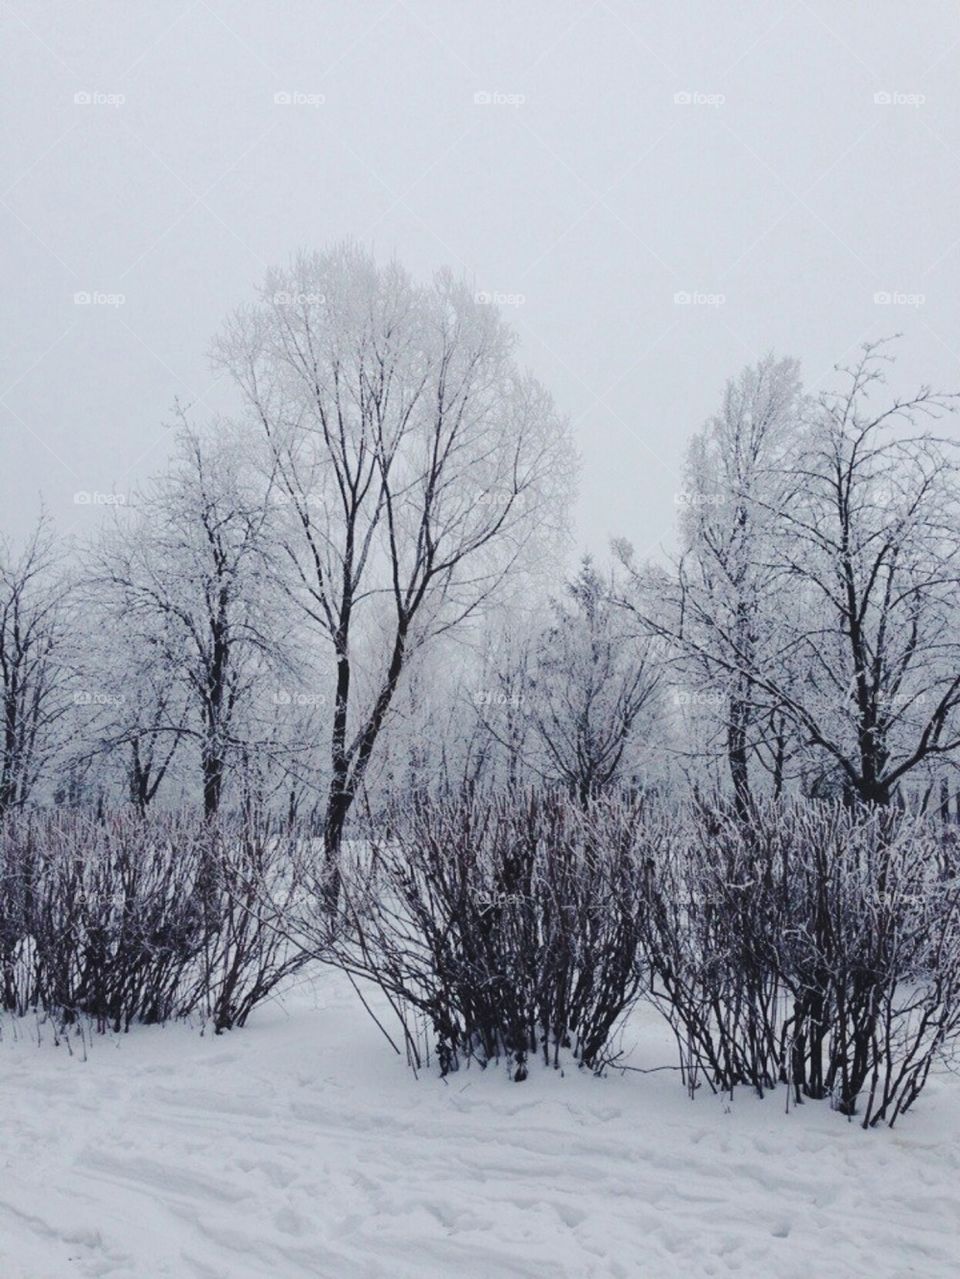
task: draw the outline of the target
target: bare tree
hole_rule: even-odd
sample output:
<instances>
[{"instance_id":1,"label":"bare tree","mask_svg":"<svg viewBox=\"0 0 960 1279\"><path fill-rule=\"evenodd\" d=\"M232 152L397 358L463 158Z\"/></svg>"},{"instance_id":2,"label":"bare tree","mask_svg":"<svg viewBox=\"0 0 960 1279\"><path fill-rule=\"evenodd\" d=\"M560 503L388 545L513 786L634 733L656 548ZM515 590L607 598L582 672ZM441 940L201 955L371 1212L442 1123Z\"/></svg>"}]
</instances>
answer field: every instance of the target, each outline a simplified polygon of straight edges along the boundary
<instances>
[{"instance_id":1,"label":"bare tree","mask_svg":"<svg viewBox=\"0 0 960 1279\"><path fill-rule=\"evenodd\" d=\"M743 630L737 609L715 608L712 596L681 566L674 609L666 622L636 595L631 605L705 667L720 671L757 714L775 718L839 777L842 792L865 802L887 804L901 778L960 747L960 639L957 634L957 591L960 584L960 479L953 442L917 429L917 421L952 407L952 399L922 386L917 394L876 407L870 400L884 382L885 352L868 344L856 366L841 371L846 382L840 391L821 395L812 410L796 457L783 459L781 481L758 492L753 505L763 516L763 536L750 544L747 556L748 577L768 585L754 620Z\"/></svg>"},{"instance_id":2,"label":"bare tree","mask_svg":"<svg viewBox=\"0 0 960 1279\"><path fill-rule=\"evenodd\" d=\"M679 494L681 555L675 574L652 573L647 604L656 610L656 630L671 642L676 673L692 690L697 704L709 709L718 723L735 799L742 812L750 803L749 758L771 740L776 744L778 723L751 683L751 672L769 635L771 592L777 585L766 559L771 523L786 501L788 460L798 443L802 399L797 361L768 355L727 383L720 412L710 419L689 445L684 490ZM776 771L777 744L770 750ZM629 550L620 553L629 563Z\"/></svg>"},{"instance_id":3,"label":"bare tree","mask_svg":"<svg viewBox=\"0 0 960 1279\"><path fill-rule=\"evenodd\" d=\"M123 723L119 737L131 750L131 778L139 804L149 800L169 762L173 742L185 737L193 741L199 752L204 811L211 816L219 808L227 769L241 747L237 734L239 711L274 644L263 604L263 538L270 505L260 484L248 484L231 439L203 441L192 432L183 431L177 463L133 502L96 551L90 584L104 593L103 602L134 635L133 649L153 679L139 682L139 714Z\"/></svg>"},{"instance_id":4,"label":"bare tree","mask_svg":"<svg viewBox=\"0 0 960 1279\"><path fill-rule=\"evenodd\" d=\"M721 629L733 632L736 650L751 658L761 641L771 581L762 557L772 515L784 505L789 485L784 484L784 463L797 443L801 404L799 365L794 359L778 359L771 354L727 384L721 411L694 440L688 455L688 489L681 522L686 554L683 567L689 595L697 594L696 618L687 622L696 629L719 620ZM708 679L719 674L725 697L725 745L734 794L742 810L750 800L749 761L759 715L744 662L734 673L721 673L707 664L704 673Z\"/></svg>"},{"instance_id":5,"label":"bare tree","mask_svg":"<svg viewBox=\"0 0 960 1279\"><path fill-rule=\"evenodd\" d=\"M843 391L822 395L805 454L795 472L797 497L779 513L777 559L785 589L794 590L805 605L785 636L785 659L802 665L803 677L789 688L774 670L763 680L811 742L832 759L849 791L864 801L887 803L897 783L920 764L960 747L960 637L957 633L957 594L960 583L960 476L954 442L915 429L916 420L953 408L953 399L922 386L916 394L875 408L870 398L883 385L886 356L876 344L865 347L857 365L846 371Z\"/></svg>"},{"instance_id":6,"label":"bare tree","mask_svg":"<svg viewBox=\"0 0 960 1279\"><path fill-rule=\"evenodd\" d=\"M79 610L80 642L74 698L78 743L72 762L95 776L101 792L111 790L119 779L126 799L144 815L173 771L187 736L191 699L168 647L154 643L144 628L145 618L139 610L126 611L116 591L100 592L82 587L86 605Z\"/></svg>"},{"instance_id":7,"label":"bare tree","mask_svg":"<svg viewBox=\"0 0 960 1279\"><path fill-rule=\"evenodd\" d=\"M502 694L483 714L488 729L504 745L514 747L526 766L540 778L560 784L583 805L632 775L643 744L639 737L644 718L652 709L663 671L650 639L640 634L616 602L612 583L605 581L586 556L576 577L567 583L565 597L552 603L553 621L534 637L520 663L521 679L517 680L517 664L501 674ZM525 731L515 729L518 720Z\"/></svg>"},{"instance_id":8,"label":"bare tree","mask_svg":"<svg viewBox=\"0 0 960 1279\"><path fill-rule=\"evenodd\" d=\"M2 710L2 735L0 739L0 813L25 806L61 745L60 731L69 708L69 666L66 660L67 629L64 611L63 584L57 571L58 553L45 516L41 518L19 553L6 543L0 543L0 706Z\"/></svg>"},{"instance_id":9,"label":"bare tree","mask_svg":"<svg viewBox=\"0 0 960 1279\"><path fill-rule=\"evenodd\" d=\"M287 520L277 540L289 591L330 650L334 665L329 788L323 828L329 866L335 866L348 812L361 785L408 660L416 649L479 612L523 564L532 542L556 527L567 466L568 436L545 390L515 367L512 337L494 309L477 302L468 287L442 272L431 287L417 287L396 263L382 269L360 248L344 246L323 254L299 257L289 269L271 272L257 304L239 311L216 344L216 358L233 376L264 442Z\"/></svg>"}]
</instances>

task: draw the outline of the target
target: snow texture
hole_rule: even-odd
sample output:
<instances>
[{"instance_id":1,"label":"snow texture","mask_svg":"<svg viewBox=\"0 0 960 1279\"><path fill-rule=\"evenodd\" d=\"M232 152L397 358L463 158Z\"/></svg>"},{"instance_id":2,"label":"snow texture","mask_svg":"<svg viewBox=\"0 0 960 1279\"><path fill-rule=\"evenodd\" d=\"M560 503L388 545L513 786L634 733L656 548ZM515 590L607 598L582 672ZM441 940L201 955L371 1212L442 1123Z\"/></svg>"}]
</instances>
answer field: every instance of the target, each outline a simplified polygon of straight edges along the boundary
<instances>
[{"instance_id":1,"label":"snow texture","mask_svg":"<svg viewBox=\"0 0 960 1279\"><path fill-rule=\"evenodd\" d=\"M416 1081L384 1041L340 976L326 972L255 1015L246 1030L214 1038L182 1025L93 1039L85 1061L57 1046L31 1022L4 1023L0 1049L0 1274L3 1279L67 1279L71 1276L152 1279L487 1279L492 1276L531 1279L667 1279L731 1275L845 1279L956 1276L960 1240L960 1082L940 1074L898 1129L865 1132L818 1103L784 1113L784 1096L687 1099L674 1073L610 1074L605 1079L537 1068L523 1085L509 1082L505 1069L470 1067L444 1082L429 1072ZM646 1017L629 1029L632 1065L669 1061L669 1043Z\"/></svg>"}]
</instances>

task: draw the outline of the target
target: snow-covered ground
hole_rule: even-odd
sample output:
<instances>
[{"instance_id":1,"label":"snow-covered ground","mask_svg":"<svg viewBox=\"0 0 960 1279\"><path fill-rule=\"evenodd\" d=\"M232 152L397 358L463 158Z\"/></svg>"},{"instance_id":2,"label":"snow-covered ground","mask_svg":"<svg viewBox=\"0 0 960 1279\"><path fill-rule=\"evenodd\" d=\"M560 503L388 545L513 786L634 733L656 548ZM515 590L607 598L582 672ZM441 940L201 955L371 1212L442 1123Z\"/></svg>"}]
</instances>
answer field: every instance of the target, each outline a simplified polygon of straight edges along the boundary
<instances>
[{"instance_id":1,"label":"snow-covered ground","mask_svg":"<svg viewBox=\"0 0 960 1279\"><path fill-rule=\"evenodd\" d=\"M32 1022L4 1023L0 1046L0 1276L4 1279L66 1279L71 1276L201 1279L456 1279L723 1276L823 1278L957 1275L960 1261L960 1079L939 1077L899 1128L865 1133L818 1104L783 1113L783 1098L687 1099L674 1074L612 1074L604 1079L538 1069L525 1084L512 1084L503 1071L470 1069L444 1082L430 1074L415 1080L389 1048L340 977L327 972L256 1014L246 1030L217 1038L183 1026L136 1029L127 1036L94 1038L85 1061L36 1038ZM642 1026L642 1064L669 1061L669 1047L659 1028Z\"/></svg>"}]
</instances>

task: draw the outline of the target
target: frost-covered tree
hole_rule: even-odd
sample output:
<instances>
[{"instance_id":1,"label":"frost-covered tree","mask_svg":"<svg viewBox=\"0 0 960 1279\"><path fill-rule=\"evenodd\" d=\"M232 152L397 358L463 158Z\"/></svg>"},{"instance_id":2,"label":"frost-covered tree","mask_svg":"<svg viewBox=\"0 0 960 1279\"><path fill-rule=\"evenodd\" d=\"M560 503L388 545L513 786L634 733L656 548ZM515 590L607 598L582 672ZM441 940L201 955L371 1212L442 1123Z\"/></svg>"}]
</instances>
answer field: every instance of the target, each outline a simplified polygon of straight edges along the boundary
<instances>
[{"instance_id":1,"label":"frost-covered tree","mask_svg":"<svg viewBox=\"0 0 960 1279\"><path fill-rule=\"evenodd\" d=\"M246 742L239 718L278 643L283 623L266 608L265 531L270 500L259 476L250 477L234 440L223 435L203 439L184 430L173 465L117 514L117 524L104 536L93 557L90 584L100 606L126 636L119 656L134 660L139 668L132 685L133 695L117 702L124 714L114 717L113 740L128 749L131 782L138 804L148 802L175 742L192 743L199 761L204 810L209 816L218 810L229 769L237 763ZM113 678L124 684L126 675L122 668Z\"/></svg>"},{"instance_id":2,"label":"frost-covered tree","mask_svg":"<svg viewBox=\"0 0 960 1279\"><path fill-rule=\"evenodd\" d=\"M583 804L619 783L634 779L641 760L650 745L651 716L663 670L650 638L639 633L631 617L616 603L614 586L596 570L589 556L585 557L575 578L567 583L564 595L551 604L552 620L527 642L511 664L501 670L496 693L481 704L481 714L488 729L515 761L514 779L521 763L526 773L562 786Z\"/></svg>"},{"instance_id":3,"label":"frost-covered tree","mask_svg":"<svg viewBox=\"0 0 960 1279\"><path fill-rule=\"evenodd\" d=\"M832 775L842 793L866 802L887 804L901 779L960 748L960 639L957 604L960 581L960 477L954 443L919 428L919 421L952 407L951 399L922 386L916 395L873 403L884 382L885 352L868 344L856 366L842 371L842 389L822 394L804 413L805 424L795 446L775 455L770 479L753 488L749 507L726 527L754 529L755 536L719 541L707 521L696 520L695 574L683 560L675 584L663 572L645 577L635 569L632 608L676 645L681 656L726 681L735 708L744 703L742 714L729 713L728 731L759 720L768 724L781 767L785 738L791 738L807 777ZM705 561L722 567L719 592L700 572ZM670 602L658 615L650 601L658 592Z\"/></svg>"},{"instance_id":4,"label":"frost-covered tree","mask_svg":"<svg viewBox=\"0 0 960 1279\"><path fill-rule=\"evenodd\" d=\"M922 387L912 396L873 402L883 389L886 354L875 344L866 346L858 363L845 371L842 389L821 395L801 458L792 470L793 498L778 512L774 567L784 599L792 594L801 606L785 612L790 624L782 629L779 659L761 672L761 686L779 702L809 743L825 755L849 793L866 802L887 803L901 779L960 748L960 470L955 442L919 428L919 422L953 408L954 399ZM801 672L788 686L783 672Z\"/></svg>"},{"instance_id":5,"label":"frost-covered tree","mask_svg":"<svg viewBox=\"0 0 960 1279\"><path fill-rule=\"evenodd\" d=\"M799 442L802 403L798 362L790 358L778 359L771 354L727 384L721 410L692 441L688 454L687 483L681 517L682 559L680 567L680 644L692 637L697 648L695 664L709 689L722 692L724 743L734 793L742 807L750 798L749 764L751 752L764 737L763 709L751 684L750 671L769 635L777 583L765 556L776 514L789 500L788 460ZM735 664L724 669L706 655L715 642Z\"/></svg>"},{"instance_id":6,"label":"frost-covered tree","mask_svg":"<svg viewBox=\"0 0 960 1279\"><path fill-rule=\"evenodd\" d=\"M727 383L720 411L693 437L687 452L684 489L677 497L680 508L681 555L674 571L648 570L642 606L635 593L631 602L670 646L679 702L699 710L699 720L714 720L736 800L743 810L750 801L750 759L756 755L782 773L784 743L777 706L753 683L752 670L763 663L773 635L772 620L784 605L769 550L778 513L788 504L791 487L790 461L800 442L803 401L797 360L768 355ZM627 546L619 551L638 577Z\"/></svg>"},{"instance_id":7,"label":"frost-covered tree","mask_svg":"<svg viewBox=\"0 0 960 1279\"><path fill-rule=\"evenodd\" d=\"M73 718L76 724L76 746L71 765L82 770L100 794L119 794L144 815L182 762L192 701L168 646L152 642L141 610L126 611L117 590L83 584L84 606L78 611L83 630L79 636Z\"/></svg>"},{"instance_id":8,"label":"frost-covered tree","mask_svg":"<svg viewBox=\"0 0 960 1279\"><path fill-rule=\"evenodd\" d=\"M419 286L395 263L382 268L363 250L350 245L297 259L289 269L271 272L257 302L235 314L214 348L218 362L229 371L243 395L247 419L259 434L280 495L284 523L277 536L286 588L331 656L330 779L323 826L329 865L334 866L346 823L412 653L478 614L523 568L536 541L546 544L561 522L569 453L567 432L544 389L515 365L513 337L494 308L478 302L469 286L442 272L430 287Z\"/></svg>"},{"instance_id":9,"label":"frost-covered tree","mask_svg":"<svg viewBox=\"0 0 960 1279\"><path fill-rule=\"evenodd\" d=\"M69 724L71 670L67 654L69 626L65 611L64 582L58 567L60 553L46 517L42 517L20 549L0 540L0 814L27 805L40 782L50 773L51 766L63 744L63 733Z\"/></svg>"}]
</instances>

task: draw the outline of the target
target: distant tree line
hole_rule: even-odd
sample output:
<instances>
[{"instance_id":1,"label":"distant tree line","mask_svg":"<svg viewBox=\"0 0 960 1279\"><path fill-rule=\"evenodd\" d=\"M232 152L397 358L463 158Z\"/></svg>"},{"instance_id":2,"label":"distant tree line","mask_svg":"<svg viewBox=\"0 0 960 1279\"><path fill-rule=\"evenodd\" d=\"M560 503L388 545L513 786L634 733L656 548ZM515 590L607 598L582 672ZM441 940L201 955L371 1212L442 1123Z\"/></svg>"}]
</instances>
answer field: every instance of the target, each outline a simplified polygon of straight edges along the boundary
<instances>
[{"instance_id":1,"label":"distant tree line","mask_svg":"<svg viewBox=\"0 0 960 1279\"><path fill-rule=\"evenodd\" d=\"M885 392L886 346L870 345L827 393L806 394L797 361L768 355L729 382L717 413L689 442L674 558L645 564L621 538L603 566L587 558L564 580L574 460L569 429L544 389L517 365L514 338L495 309L446 272L426 287L350 244L271 272L255 300L230 318L213 345L214 360L238 389L236 415L198 428L184 411L174 456L160 475L117 505L95 539L67 545L46 516L22 546L0 546L0 813L38 806L234 809L256 807L312 821L334 862L357 801L376 806L401 795L559 785L581 803L616 790L727 792L742 814L767 794L948 809L960 735L960 479L954 438L933 428L955 401L926 387L903 399Z\"/></svg>"}]
</instances>

